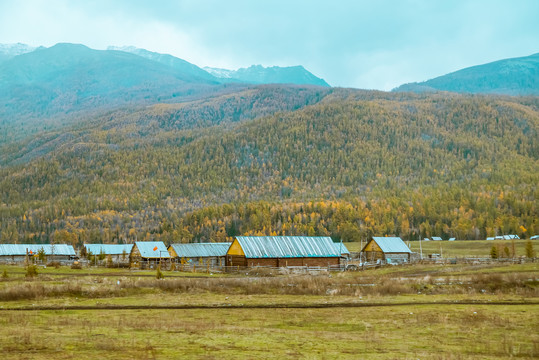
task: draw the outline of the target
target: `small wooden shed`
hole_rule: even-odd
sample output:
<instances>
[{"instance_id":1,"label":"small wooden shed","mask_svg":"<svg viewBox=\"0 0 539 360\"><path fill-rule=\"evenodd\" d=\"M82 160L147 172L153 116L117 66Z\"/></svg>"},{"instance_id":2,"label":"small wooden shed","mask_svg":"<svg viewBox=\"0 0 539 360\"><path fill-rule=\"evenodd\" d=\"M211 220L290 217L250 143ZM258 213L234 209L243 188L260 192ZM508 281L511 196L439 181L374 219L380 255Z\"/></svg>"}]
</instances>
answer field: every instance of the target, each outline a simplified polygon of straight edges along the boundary
<instances>
[{"instance_id":1,"label":"small wooden shed","mask_svg":"<svg viewBox=\"0 0 539 360\"><path fill-rule=\"evenodd\" d=\"M247 266L252 267L257 266L280 267L300 266L319 267L336 266L340 265L341 255L330 237L285 236L238 236L232 243L226 255L226 262L227 266Z\"/></svg>"},{"instance_id":2,"label":"small wooden shed","mask_svg":"<svg viewBox=\"0 0 539 360\"><path fill-rule=\"evenodd\" d=\"M373 237L365 246L362 250L365 256L367 262L382 260L388 263L398 263L409 262L412 252L400 237Z\"/></svg>"},{"instance_id":3,"label":"small wooden shed","mask_svg":"<svg viewBox=\"0 0 539 360\"><path fill-rule=\"evenodd\" d=\"M132 267L147 268L154 268L160 264L166 264L170 263L170 255L164 243L160 241L143 241L141 242L135 242L131 250L129 259Z\"/></svg>"},{"instance_id":4,"label":"small wooden shed","mask_svg":"<svg viewBox=\"0 0 539 360\"><path fill-rule=\"evenodd\" d=\"M225 261L227 252L231 244L230 242L223 243L199 243L177 244L172 244L167 248L172 259L181 262L194 265L225 266Z\"/></svg>"}]
</instances>

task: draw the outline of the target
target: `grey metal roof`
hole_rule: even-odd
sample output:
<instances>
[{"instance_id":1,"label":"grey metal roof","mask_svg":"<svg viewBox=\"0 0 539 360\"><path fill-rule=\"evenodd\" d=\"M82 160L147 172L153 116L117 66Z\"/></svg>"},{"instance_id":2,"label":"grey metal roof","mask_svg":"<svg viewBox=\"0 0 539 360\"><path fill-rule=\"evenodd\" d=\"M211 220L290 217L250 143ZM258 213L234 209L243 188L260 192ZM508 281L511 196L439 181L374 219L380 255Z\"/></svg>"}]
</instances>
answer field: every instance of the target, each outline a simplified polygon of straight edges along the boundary
<instances>
[{"instance_id":1,"label":"grey metal roof","mask_svg":"<svg viewBox=\"0 0 539 360\"><path fill-rule=\"evenodd\" d=\"M411 251L408 247L400 237L374 237L372 238L381 249L385 253L411 253Z\"/></svg>"},{"instance_id":2,"label":"grey metal roof","mask_svg":"<svg viewBox=\"0 0 539 360\"><path fill-rule=\"evenodd\" d=\"M28 249L28 253L36 254L43 248L45 255L56 255L75 256L76 254L74 249L72 245L62 244L0 244L0 256L22 255L26 255Z\"/></svg>"},{"instance_id":3,"label":"grey metal roof","mask_svg":"<svg viewBox=\"0 0 539 360\"><path fill-rule=\"evenodd\" d=\"M442 241L442 238L440 237L434 237L433 235L432 240L435 241Z\"/></svg>"},{"instance_id":4,"label":"grey metal roof","mask_svg":"<svg viewBox=\"0 0 539 360\"><path fill-rule=\"evenodd\" d=\"M338 242L339 243L334 243L335 248L338 253L343 254L350 254L349 250L347 248L344 243Z\"/></svg>"},{"instance_id":5,"label":"grey metal roof","mask_svg":"<svg viewBox=\"0 0 539 360\"><path fill-rule=\"evenodd\" d=\"M232 243L199 243L177 244L172 244L170 245L174 250L179 257L193 258L196 257L220 257L225 256L231 244Z\"/></svg>"},{"instance_id":6,"label":"grey metal roof","mask_svg":"<svg viewBox=\"0 0 539 360\"><path fill-rule=\"evenodd\" d=\"M128 256L132 250L133 244L84 244L85 248L86 248L87 252L90 252L95 255L102 253L106 255L121 255L125 252Z\"/></svg>"},{"instance_id":7,"label":"grey metal roof","mask_svg":"<svg viewBox=\"0 0 539 360\"><path fill-rule=\"evenodd\" d=\"M246 258L285 258L308 257L340 257L340 254L330 237L285 236L239 236L236 237L242 248Z\"/></svg>"},{"instance_id":8,"label":"grey metal roof","mask_svg":"<svg viewBox=\"0 0 539 360\"><path fill-rule=\"evenodd\" d=\"M149 241L147 242L135 242L135 246L136 245L140 253L143 258L170 258L168 251L164 243L160 241L154 242L156 241Z\"/></svg>"}]
</instances>

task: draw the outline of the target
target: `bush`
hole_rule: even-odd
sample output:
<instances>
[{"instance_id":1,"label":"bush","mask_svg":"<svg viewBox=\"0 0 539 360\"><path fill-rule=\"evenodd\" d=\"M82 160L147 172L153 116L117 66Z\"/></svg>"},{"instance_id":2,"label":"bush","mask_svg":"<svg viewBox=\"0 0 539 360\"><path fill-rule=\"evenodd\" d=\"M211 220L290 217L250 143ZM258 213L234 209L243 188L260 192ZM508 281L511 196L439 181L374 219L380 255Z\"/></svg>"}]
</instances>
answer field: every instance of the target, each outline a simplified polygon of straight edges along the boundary
<instances>
[{"instance_id":1,"label":"bush","mask_svg":"<svg viewBox=\"0 0 539 360\"><path fill-rule=\"evenodd\" d=\"M156 272L156 278L159 279L163 279L164 277L164 276L160 269L160 266L158 266Z\"/></svg>"},{"instance_id":2,"label":"bush","mask_svg":"<svg viewBox=\"0 0 539 360\"><path fill-rule=\"evenodd\" d=\"M4 279L7 279L9 277L6 269L5 268L2 274L2 278Z\"/></svg>"},{"instance_id":3,"label":"bush","mask_svg":"<svg viewBox=\"0 0 539 360\"><path fill-rule=\"evenodd\" d=\"M48 263L47 266L56 268L56 269L60 268L61 265L60 262L56 261L52 261Z\"/></svg>"},{"instance_id":4,"label":"bush","mask_svg":"<svg viewBox=\"0 0 539 360\"><path fill-rule=\"evenodd\" d=\"M32 278L37 276L38 274L37 270L37 266L33 265L28 265L26 268L26 272L25 276L28 278Z\"/></svg>"},{"instance_id":5,"label":"bush","mask_svg":"<svg viewBox=\"0 0 539 360\"><path fill-rule=\"evenodd\" d=\"M526 250L526 257L530 258L534 258L535 256L535 252L533 246L533 244L531 240L528 240L526 243L525 252Z\"/></svg>"},{"instance_id":6,"label":"bush","mask_svg":"<svg viewBox=\"0 0 539 360\"><path fill-rule=\"evenodd\" d=\"M71 264L71 269L82 269L82 264L78 261L74 261L72 265Z\"/></svg>"}]
</instances>

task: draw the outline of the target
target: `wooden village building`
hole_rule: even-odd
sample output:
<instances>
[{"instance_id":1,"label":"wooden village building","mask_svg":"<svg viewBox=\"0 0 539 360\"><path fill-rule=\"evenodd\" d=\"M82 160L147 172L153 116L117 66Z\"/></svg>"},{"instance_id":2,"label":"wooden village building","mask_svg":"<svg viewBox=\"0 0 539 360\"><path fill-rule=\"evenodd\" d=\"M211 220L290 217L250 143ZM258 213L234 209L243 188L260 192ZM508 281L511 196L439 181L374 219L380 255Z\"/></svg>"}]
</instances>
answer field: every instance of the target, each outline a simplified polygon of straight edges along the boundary
<instances>
[{"instance_id":1,"label":"wooden village building","mask_svg":"<svg viewBox=\"0 0 539 360\"><path fill-rule=\"evenodd\" d=\"M341 254L341 258L342 257L347 259L350 258L350 252L343 242L339 242L338 243L334 243L335 248L337 252Z\"/></svg>"},{"instance_id":2,"label":"wooden village building","mask_svg":"<svg viewBox=\"0 0 539 360\"><path fill-rule=\"evenodd\" d=\"M216 266L225 266L226 262L226 255L231 243L227 242L225 243L199 243L177 244L171 244L168 248L169 253L173 261L184 264L193 265Z\"/></svg>"},{"instance_id":3,"label":"wooden village building","mask_svg":"<svg viewBox=\"0 0 539 360\"><path fill-rule=\"evenodd\" d=\"M72 245L62 244L0 244L0 263L23 263L27 261L32 262L39 261L38 257L41 250L45 257L45 261L50 262L62 262L71 261L76 258L76 254Z\"/></svg>"},{"instance_id":4,"label":"wooden village building","mask_svg":"<svg viewBox=\"0 0 539 360\"><path fill-rule=\"evenodd\" d=\"M341 255L330 237L285 236L237 236L232 243L226 255L226 266L246 266L253 267L257 266L278 267L292 267L297 266L320 267L336 266L340 265Z\"/></svg>"},{"instance_id":5,"label":"wooden village building","mask_svg":"<svg viewBox=\"0 0 539 360\"><path fill-rule=\"evenodd\" d=\"M159 264L167 266L170 262L170 255L164 243L160 241L140 241L134 243L130 253L129 258L132 267L137 267L142 269L149 268L156 268Z\"/></svg>"},{"instance_id":6,"label":"wooden village building","mask_svg":"<svg viewBox=\"0 0 539 360\"><path fill-rule=\"evenodd\" d=\"M102 255L106 258L104 259L107 263L114 264L128 264L133 244L83 244L86 250L86 254L90 254L97 256Z\"/></svg>"},{"instance_id":7,"label":"wooden village building","mask_svg":"<svg viewBox=\"0 0 539 360\"><path fill-rule=\"evenodd\" d=\"M388 263L399 263L410 262L412 252L400 237L372 237L372 239L366 244L362 250L362 252L365 256L365 260L368 262L379 261L377 260L385 261Z\"/></svg>"}]
</instances>

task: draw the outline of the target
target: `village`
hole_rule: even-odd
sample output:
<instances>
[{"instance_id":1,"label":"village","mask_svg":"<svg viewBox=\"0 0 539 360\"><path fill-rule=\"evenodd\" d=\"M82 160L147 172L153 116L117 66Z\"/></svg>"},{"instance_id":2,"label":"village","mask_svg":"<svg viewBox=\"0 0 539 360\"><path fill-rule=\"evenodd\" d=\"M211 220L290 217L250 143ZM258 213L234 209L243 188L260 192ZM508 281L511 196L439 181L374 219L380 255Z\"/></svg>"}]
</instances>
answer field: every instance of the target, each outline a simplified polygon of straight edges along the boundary
<instances>
[{"instance_id":1,"label":"village","mask_svg":"<svg viewBox=\"0 0 539 360\"><path fill-rule=\"evenodd\" d=\"M180 243L167 245L161 241L137 241L132 244L84 244L79 250L68 244L0 244L0 264L17 265L70 266L74 269L91 266L137 269L160 269L164 270L222 272L251 268L310 270L340 271L345 270L360 270L377 266L409 264L431 262L443 263L470 262L483 262L499 256L481 256L444 257L439 253L423 253L419 240L419 251L414 251L399 237L373 237L360 245L357 251L349 251L346 243L333 241L331 237L307 236L235 236L232 242L210 243ZM517 235L506 235L495 240L511 240L518 239ZM442 241L441 237L433 237L421 241ZM514 261L516 257L513 248L513 256L506 256ZM355 250L358 244L348 243ZM456 241L453 237L447 241Z\"/></svg>"}]
</instances>

